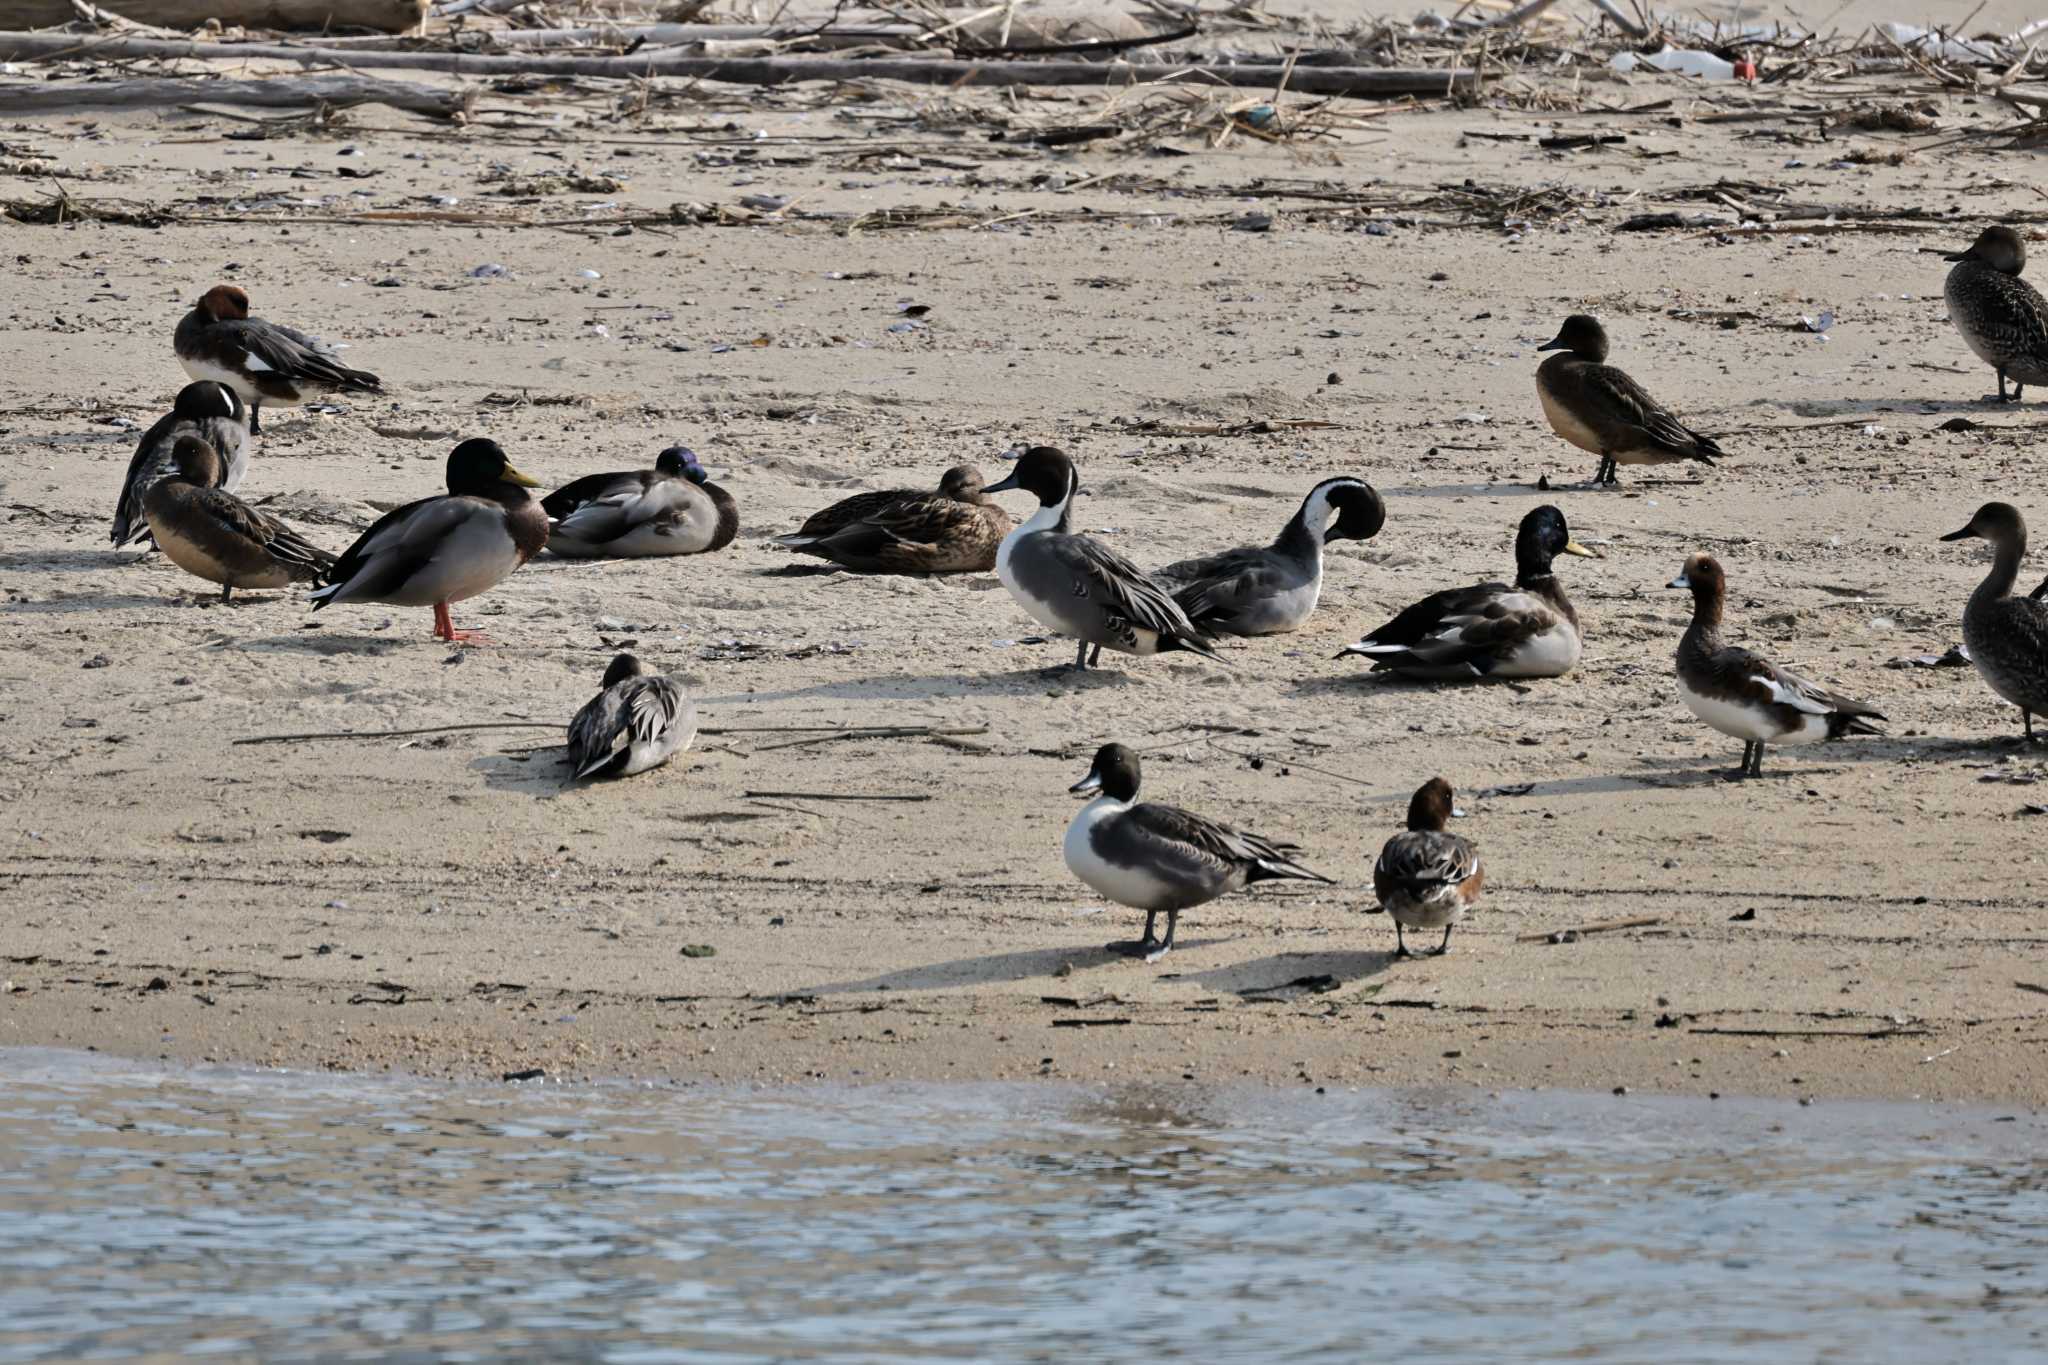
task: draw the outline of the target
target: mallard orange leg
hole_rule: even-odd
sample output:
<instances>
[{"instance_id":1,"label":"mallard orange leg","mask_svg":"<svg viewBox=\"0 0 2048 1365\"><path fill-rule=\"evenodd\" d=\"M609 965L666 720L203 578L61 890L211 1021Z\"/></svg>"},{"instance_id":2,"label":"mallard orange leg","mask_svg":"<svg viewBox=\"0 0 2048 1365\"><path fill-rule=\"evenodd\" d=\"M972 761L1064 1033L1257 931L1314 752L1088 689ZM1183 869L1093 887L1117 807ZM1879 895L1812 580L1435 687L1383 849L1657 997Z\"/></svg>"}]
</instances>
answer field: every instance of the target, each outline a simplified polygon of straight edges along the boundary
<instances>
[{"instance_id":1,"label":"mallard orange leg","mask_svg":"<svg viewBox=\"0 0 2048 1365\"><path fill-rule=\"evenodd\" d=\"M458 644L487 645L497 643L483 632L457 630L453 625L448 603L438 602L434 604L435 622L433 634L435 638Z\"/></svg>"}]
</instances>

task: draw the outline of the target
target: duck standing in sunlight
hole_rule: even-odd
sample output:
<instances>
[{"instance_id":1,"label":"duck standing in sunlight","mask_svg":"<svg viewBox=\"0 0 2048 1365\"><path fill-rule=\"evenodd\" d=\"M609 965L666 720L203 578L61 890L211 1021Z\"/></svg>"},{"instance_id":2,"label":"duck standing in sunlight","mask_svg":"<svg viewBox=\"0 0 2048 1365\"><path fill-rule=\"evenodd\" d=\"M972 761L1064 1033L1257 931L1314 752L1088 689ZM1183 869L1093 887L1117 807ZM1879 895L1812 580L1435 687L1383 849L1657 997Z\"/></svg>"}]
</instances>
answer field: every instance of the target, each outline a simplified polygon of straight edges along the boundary
<instances>
[{"instance_id":1,"label":"duck standing in sunlight","mask_svg":"<svg viewBox=\"0 0 2048 1365\"><path fill-rule=\"evenodd\" d=\"M1963 615L1963 639L1979 675L1996 694L2022 710L2025 741L2036 742L2031 716L2048 713L2048 602L2041 597L2048 583L2027 599L2011 595L2028 542L2024 520L2018 508L2003 502L1990 502L1980 507L1965 526L1940 538L1946 542L1979 537L1991 542L1995 556L1992 568L1970 598Z\"/></svg>"},{"instance_id":2,"label":"duck standing in sunlight","mask_svg":"<svg viewBox=\"0 0 2048 1365\"><path fill-rule=\"evenodd\" d=\"M650 674L640 659L629 653L620 653L603 676L602 692L579 710L567 730L569 757L576 779L629 777L662 765L693 742L696 731L695 707L681 684L668 676Z\"/></svg>"},{"instance_id":3,"label":"duck standing in sunlight","mask_svg":"<svg viewBox=\"0 0 2048 1365\"><path fill-rule=\"evenodd\" d=\"M1179 561L1154 572L1153 578L1169 588L1194 625L1206 631L1249 636L1295 631L1305 623L1318 604L1323 576L1323 548L1329 540L1368 540L1383 528L1386 516L1384 500L1368 484L1356 478L1339 477L1316 484L1271 546L1248 546Z\"/></svg>"},{"instance_id":4,"label":"duck standing in sunlight","mask_svg":"<svg viewBox=\"0 0 2048 1365\"><path fill-rule=\"evenodd\" d=\"M551 522L547 548L555 555L574 558L649 557L713 552L731 543L740 527L736 504L730 494L712 482L692 451L678 444L661 452L653 469L597 474L578 479L542 498L541 506Z\"/></svg>"},{"instance_id":5,"label":"duck standing in sunlight","mask_svg":"<svg viewBox=\"0 0 2048 1365\"><path fill-rule=\"evenodd\" d=\"M313 582L333 567L334 556L307 541L283 521L250 507L223 487L220 455L207 442L190 435L178 437L174 447L175 472L149 485L142 507L155 542L172 562L197 577L222 585L221 602L230 603L234 589L279 589L293 582Z\"/></svg>"},{"instance_id":6,"label":"duck standing in sunlight","mask_svg":"<svg viewBox=\"0 0 2048 1365\"><path fill-rule=\"evenodd\" d=\"M1471 841L1446 831L1448 819L1463 813L1455 809L1451 784L1441 777L1430 779L1411 797L1405 829L1387 841L1374 868L1373 885L1380 906L1394 919L1397 931L1396 958L1415 956L1405 946L1404 930L1408 927L1443 929L1443 938L1434 955L1448 954L1451 933L1477 900L1484 883L1484 867Z\"/></svg>"},{"instance_id":7,"label":"duck standing in sunlight","mask_svg":"<svg viewBox=\"0 0 2048 1365\"><path fill-rule=\"evenodd\" d=\"M383 516L335 563L313 596L315 611L331 603L378 602L401 606L433 606L435 638L462 644L492 643L483 633L455 630L449 604L475 596L498 584L541 550L549 536L547 515L529 491L537 482L511 467L502 449L491 439L469 439L453 448L446 465L447 494L409 503Z\"/></svg>"},{"instance_id":8,"label":"duck standing in sunlight","mask_svg":"<svg viewBox=\"0 0 2048 1365\"><path fill-rule=\"evenodd\" d=\"M1087 669L1105 648L1142 657L1181 649L1217 659L1204 632L1193 624L1168 590L1129 560L1094 538L1070 532L1072 505L1079 487L1079 474L1067 456L1056 448L1040 446L1027 449L1008 478L984 490L990 493L1022 488L1040 499L1039 511L1003 538L996 557L997 575L1012 597L1038 622L1079 642L1074 668Z\"/></svg>"},{"instance_id":9,"label":"duck standing in sunlight","mask_svg":"<svg viewBox=\"0 0 2048 1365\"><path fill-rule=\"evenodd\" d=\"M266 402L290 407L338 392L381 392L381 382L377 375L341 365L337 347L290 327L250 317L247 292L233 285L218 285L206 291L174 331L173 346L181 365L193 380L213 380L231 386L249 406L249 431L260 434L260 407Z\"/></svg>"},{"instance_id":10,"label":"duck standing in sunlight","mask_svg":"<svg viewBox=\"0 0 2048 1365\"><path fill-rule=\"evenodd\" d=\"M1122 744L1101 746L1087 775L1068 790L1093 797L1070 822L1062 848L1067 866L1079 879L1100 894L1123 905L1147 911L1144 939L1134 945L1111 945L1114 950L1155 962L1172 950L1180 912L1266 879L1303 879L1330 884L1330 880L1290 859L1297 846L1273 842L1172 806L1136 802L1140 785L1140 757ZM1168 916L1165 939L1154 936L1158 914Z\"/></svg>"},{"instance_id":11,"label":"duck standing in sunlight","mask_svg":"<svg viewBox=\"0 0 2048 1365\"><path fill-rule=\"evenodd\" d=\"M1968 249L1943 257L1954 263L1946 279L1944 292L1950 318L1969 348L1996 371L1998 401L2020 402L2024 384L2048 384L2048 301L2020 276L2025 266L2025 245L2019 233L2010 227L1995 225L1984 229ZM2009 399L2005 388L2008 377L2014 382Z\"/></svg>"},{"instance_id":12,"label":"duck standing in sunlight","mask_svg":"<svg viewBox=\"0 0 2048 1365\"><path fill-rule=\"evenodd\" d=\"M983 473L972 465L958 465L945 472L937 490L885 490L854 495L809 516L796 533L774 538L773 543L821 557L859 573L931 574L985 572L995 567L998 547L1014 526L1008 512L987 498Z\"/></svg>"},{"instance_id":13,"label":"duck standing in sunlight","mask_svg":"<svg viewBox=\"0 0 2048 1365\"><path fill-rule=\"evenodd\" d=\"M1731 779L1759 778L1766 744L1801 745L1851 734L1876 735L1883 733L1868 722L1887 718L1868 704L1827 691L1741 647L1726 644L1721 634L1727 580L1714 557L1695 553L1668 587L1692 591L1694 615L1677 649L1676 664L1678 691L1687 708L1712 728L1746 743L1741 768L1730 774Z\"/></svg>"},{"instance_id":14,"label":"duck standing in sunlight","mask_svg":"<svg viewBox=\"0 0 2048 1365\"><path fill-rule=\"evenodd\" d=\"M119 497L111 537L116 548L151 539L143 507L145 497L156 481L177 474L176 445L181 437L197 437L215 451L221 475L219 486L230 492L238 487L249 463L250 443L246 410L239 395L230 387L210 380L188 384L178 393L172 411L156 421L141 438L127 471Z\"/></svg>"},{"instance_id":15,"label":"duck standing in sunlight","mask_svg":"<svg viewBox=\"0 0 2048 1365\"><path fill-rule=\"evenodd\" d=\"M1527 513L1519 527L1516 546L1517 577L1514 586L1493 582L1438 592L1413 605L1337 656L1362 655L1372 660L1375 671L1390 670L1407 677L1434 681L1560 677L1575 667L1583 647L1577 614L1552 570L1555 556L1605 557L1573 540L1560 509L1546 504Z\"/></svg>"},{"instance_id":16,"label":"duck standing in sunlight","mask_svg":"<svg viewBox=\"0 0 2048 1365\"><path fill-rule=\"evenodd\" d=\"M1713 440L1687 428L1622 369L1605 364L1610 345L1602 324L1587 314L1567 316L1557 336L1537 350L1565 352L1543 362L1537 370L1535 387L1552 431L1570 443L1601 458L1594 484L1618 485L1617 464L1659 464L1692 459L1711 466L1724 452Z\"/></svg>"}]
</instances>

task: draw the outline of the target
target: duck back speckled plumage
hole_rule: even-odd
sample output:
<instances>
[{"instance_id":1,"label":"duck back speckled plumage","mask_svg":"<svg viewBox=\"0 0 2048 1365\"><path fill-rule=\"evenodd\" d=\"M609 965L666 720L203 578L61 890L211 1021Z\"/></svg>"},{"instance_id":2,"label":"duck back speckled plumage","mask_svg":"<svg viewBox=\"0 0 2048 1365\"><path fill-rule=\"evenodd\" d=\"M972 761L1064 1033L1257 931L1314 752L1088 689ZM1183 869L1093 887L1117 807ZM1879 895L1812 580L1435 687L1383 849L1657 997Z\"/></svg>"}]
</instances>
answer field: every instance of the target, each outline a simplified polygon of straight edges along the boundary
<instances>
[{"instance_id":1,"label":"duck back speckled plumage","mask_svg":"<svg viewBox=\"0 0 2048 1365\"><path fill-rule=\"evenodd\" d=\"M1980 261L1965 259L1953 265L1946 279L1945 294L1949 314L1960 335L1978 357L2021 384L2048 384L2048 300L2019 276L2004 273Z\"/></svg>"}]
</instances>

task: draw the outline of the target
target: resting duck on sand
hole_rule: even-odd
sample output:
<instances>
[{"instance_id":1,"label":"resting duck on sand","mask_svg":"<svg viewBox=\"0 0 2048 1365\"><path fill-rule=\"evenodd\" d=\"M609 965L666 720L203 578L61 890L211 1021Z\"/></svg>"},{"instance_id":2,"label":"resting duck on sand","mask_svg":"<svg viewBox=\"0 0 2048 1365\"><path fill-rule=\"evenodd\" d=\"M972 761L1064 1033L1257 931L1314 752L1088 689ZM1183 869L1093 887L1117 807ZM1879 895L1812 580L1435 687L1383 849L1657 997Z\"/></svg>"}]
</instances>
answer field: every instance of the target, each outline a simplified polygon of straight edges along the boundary
<instances>
[{"instance_id":1,"label":"resting duck on sand","mask_svg":"<svg viewBox=\"0 0 2048 1365\"><path fill-rule=\"evenodd\" d=\"M602 692L580 709L567 730L569 757L577 779L626 777L660 766L692 743L697 728L694 706L681 684L666 676L650 674L638 657L626 652L615 657L603 678Z\"/></svg>"},{"instance_id":2,"label":"resting duck on sand","mask_svg":"<svg viewBox=\"0 0 2048 1365\"><path fill-rule=\"evenodd\" d=\"M795 534L775 538L774 543L823 558L860 572L918 574L985 572L995 567L999 545L1014 525L1008 513L985 496L984 477L978 468L961 464L946 471L937 490L891 490L856 494L810 516Z\"/></svg>"},{"instance_id":3,"label":"resting duck on sand","mask_svg":"<svg viewBox=\"0 0 2048 1365\"><path fill-rule=\"evenodd\" d=\"M649 557L718 551L732 542L740 525L736 505L727 491L712 483L692 450L674 445L659 454L654 469L587 475L547 495L540 503L551 522L547 549L563 557Z\"/></svg>"},{"instance_id":4,"label":"resting duck on sand","mask_svg":"<svg viewBox=\"0 0 2048 1365\"><path fill-rule=\"evenodd\" d=\"M1944 293L1951 320L1970 349L1996 371L1998 401L2020 402L2023 386L2048 384L2048 300L2020 277L2026 258L2023 238L2013 228L1997 225L1985 228L1969 249L1944 256L1955 264L1947 276ZM2009 399L2005 388L2008 377L2014 382Z\"/></svg>"},{"instance_id":5,"label":"resting duck on sand","mask_svg":"<svg viewBox=\"0 0 2048 1365\"><path fill-rule=\"evenodd\" d=\"M382 383L376 375L341 365L336 347L293 328L250 317L248 295L237 286L218 285L208 290L176 327L173 350L191 379L219 381L234 389L249 406L249 430L260 434L260 408L265 402L290 407L338 392L379 392Z\"/></svg>"},{"instance_id":6,"label":"resting duck on sand","mask_svg":"<svg viewBox=\"0 0 2048 1365\"><path fill-rule=\"evenodd\" d=\"M221 459L213 447L195 436L180 436L174 445L176 471L152 484L143 498L143 510L156 543L173 563L197 577L222 585L221 603L230 603L234 588L276 589L294 582L314 582L334 565L334 556L307 541L283 521L251 507L221 487Z\"/></svg>"},{"instance_id":7,"label":"resting duck on sand","mask_svg":"<svg viewBox=\"0 0 2048 1365\"><path fill-rule=\"evenodd\" d=\"M1439 776L1422 785L1410 800L1405 830L1387 841L1373 871L1374 891L1381 907L1391 915L1397 927L1396 957L1414 956L1405 946L1404 928L1442 928L1445 933L1435 956L1447 955L1452 930L1477 900L1484 882L1484 869L1471 841L1445 831L1448 820L1456 813L1451 785Z\"/></svg>"},{"instance_id":8,"label":"resting duck on sand","mask_svg":"<svg viewBox=\"0 0 2048 1365\"><path fill-rule=\"evenodd\" d=\"M178 394L172 411L159 419L145 432L129 465L118 501L111 539L116 547L149 540L150 533L142 510L144 497L154 483L177 472L175 448L181 437L196 437L214 449L221 469L220 487L232 492L240 483L249 462L250 444L246 410L239 395L229 386L211 381L200 381L186 385Z\"/></svg>"},{"instance_id":9,"label":"resting duck on sand","mask_svg":"<svg viewBox=\"0 0 2048 1365\"><path fill-rule=\"evenodd\" d=\"M1376 491L1359 479L1344 477L1325 480L1314 487L1272 545L1242 547L1173 563L1154 572L1153 578L1170 588L1192 622L1201 629L1243 636L1288 632L1301 628L1318 605L1323 574L1323 546L1331 540L1369 540L1385 525L1385 504Z\"/></svg>"},{"instance_id":10,"label":"resting duck on sand","mask_svg":"<svg viewBox=\"0 0 2048 1365\"><path fill-rule=\"evenodd\" d=\"M1940 538L1946 541L1977 537L1991 541L1995 554L1993 567L1968 601L1962 620L1964 640L1977 672L1996 694L2022 710L2025 740L2036 742L2031 716L2048 713L2048 601L2043 601L2048 582L2026 599L2011 595L2027 545L2026 527L2019 509L2001 501L1982 505L1964 527Z\"/></svg>"}]
</instances>

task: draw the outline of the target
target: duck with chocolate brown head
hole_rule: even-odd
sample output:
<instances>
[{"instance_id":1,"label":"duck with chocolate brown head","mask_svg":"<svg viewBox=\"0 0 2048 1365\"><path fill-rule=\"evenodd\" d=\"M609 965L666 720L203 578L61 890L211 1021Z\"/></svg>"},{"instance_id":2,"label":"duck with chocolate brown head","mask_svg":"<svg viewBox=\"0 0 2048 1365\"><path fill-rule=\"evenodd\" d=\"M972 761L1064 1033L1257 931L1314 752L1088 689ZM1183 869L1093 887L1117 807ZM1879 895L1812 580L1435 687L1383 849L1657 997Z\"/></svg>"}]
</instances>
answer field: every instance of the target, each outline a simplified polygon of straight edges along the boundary
<instances>
[{"instance_id":1,"label":"duck with chocolate brown head","mask_svg":"<svg viewBox=\"0 0 2048 1365\"><path fill-rule=\"evenodd\" d=\"M339 348L294 328L251 317L248 294L238 286L223 284L208 289L179 323L173 337L175 355L192 380L216 381L233 389L248 406L250 433L260 433L260 410L265 403L288 407L340 394L381 392L381 380L374 374L340 364Z\"/></svg>"}]
</instances>

